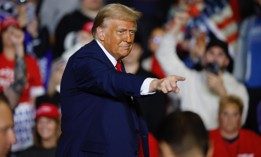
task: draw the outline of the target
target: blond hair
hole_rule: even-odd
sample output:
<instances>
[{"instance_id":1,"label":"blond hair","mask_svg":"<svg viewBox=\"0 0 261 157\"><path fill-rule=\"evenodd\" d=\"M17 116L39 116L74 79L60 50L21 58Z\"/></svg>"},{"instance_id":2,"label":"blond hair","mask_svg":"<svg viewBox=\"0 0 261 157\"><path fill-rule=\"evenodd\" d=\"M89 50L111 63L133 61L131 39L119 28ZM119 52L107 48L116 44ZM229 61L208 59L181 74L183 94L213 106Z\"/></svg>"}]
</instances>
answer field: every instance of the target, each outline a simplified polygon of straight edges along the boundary
<instances>
[{"instance_id":1,"label":"blond hair","mask_svg":"<svg viewBox=\"0 0 261 157\"><path fill-rule=\"evenodd\" d=\"M233 95L230 95L223 97L220 99L219 106L219 114L223 108L227 105L229 104L233 104L237 106L239 110L241 115L242 115L243 109L244 105L243 107L243 102L240 98L240 97Z\"/></svg>"},{"instance_id":2,"label":"blond hair","mask_svg":"<svg viewBox=\"0 0 261 157\"><path fill-rule=\"evenodd\" d=\"M111 3L113 4L109 4L102 8L97 15L94 20L94 23L92 28L92 32L94 39L96 35L96 30L98 27L103 25L105 20L108 19L113 19L124 20L133 22L137 23L135 22L141 17L141 13L140 12L126 6L121 4L115 3Z\"/></svg>"}]
</instances>

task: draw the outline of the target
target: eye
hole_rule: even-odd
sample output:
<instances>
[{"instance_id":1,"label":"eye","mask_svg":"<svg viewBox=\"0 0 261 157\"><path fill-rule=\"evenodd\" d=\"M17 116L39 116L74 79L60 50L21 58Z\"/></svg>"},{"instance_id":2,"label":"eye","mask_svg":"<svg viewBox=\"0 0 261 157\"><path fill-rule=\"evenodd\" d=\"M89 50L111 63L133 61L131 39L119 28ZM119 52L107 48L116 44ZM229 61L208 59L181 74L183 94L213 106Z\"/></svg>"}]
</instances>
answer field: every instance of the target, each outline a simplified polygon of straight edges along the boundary
<instances>
[{"instance_id":1,"label":"eye","mask_svg":"<svg viewBox=\"0 0 261 157\"><path fill-rule=\"evenodd\" d=\"M229 114L227 112L223 112L222 114L223 116L227 116Z\"/></svg>"},{"instance_id":2,"label":"eye","mask_svg":"<svg viewBox=\"0 0 261 157\"><path fill-rule=\"evenodd\" d=\"M130 34L133 35L134 35L136 31L130 31Z\"/></svg>"},{"instance_id":3,"label":"eye","mask_svg":"<svg viewBox=\"0 0 261 157\"><path fill-rule=\"evenodd\" d=\"M118 30L117 33L119 34L123 34L124 32L124 30Z\"/></svg>"},{"instance_id":4,"label":"eye","mask_svg":"<svg viewBox=\"0 0 261 157\"><path fill-rule=\"evenodd\" d=\"M9 127L3 127L5 128L1 128L0 130L3 134L7 134L7 133L9 129Z\"/></svg>"},{"instance_id":5,"label":"eye","mask_svg":"<svg viewBox=\"0 0 261 157\"><path fill-rule=\"evenodd\" d=\"M220 53L219 52L218 57L224 57L226 55L224 53Z\"/></svg>"},{"instance_id":6,"label":"eye","mask_svg":"<svg viewBox=\"0 0 261 157\"><path fill-rule=\"evenodd\" d=\"M239 115L239 113L237 112L235 113L233 113L234 118L235 117Z\"/></svg>"}]
</instances>

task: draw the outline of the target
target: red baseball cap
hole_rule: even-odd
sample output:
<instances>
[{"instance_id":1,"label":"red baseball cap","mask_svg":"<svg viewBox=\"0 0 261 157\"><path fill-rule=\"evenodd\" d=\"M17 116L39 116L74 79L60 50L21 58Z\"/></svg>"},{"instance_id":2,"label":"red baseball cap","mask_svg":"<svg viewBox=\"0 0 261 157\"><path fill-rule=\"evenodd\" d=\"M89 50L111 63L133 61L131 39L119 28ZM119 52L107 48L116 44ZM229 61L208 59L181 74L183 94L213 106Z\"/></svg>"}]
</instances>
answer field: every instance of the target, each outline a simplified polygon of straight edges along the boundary
<instances>
[{"instance_id":1,"label":"red baseball cap","mask_svg":"<svg viewBox=\"0 0 261 157\"><path fill-rule=\"evenodd\" d=\"M42 104L37 108L35 116L35 119L39 119L37 118L41 117L56 118L60 118L60 112L58 108L54 105L49 103L44 103Z\"/></svg>"},{"instance_id":2,"label":"red baseball cap","mask_svg":"<svg viewBox=\"0 0 261 157\"><path fill-rule=\"evenodd\" d=\"M1 24L0 27L0 31L2 31L6 29L10 26L13 26L17 28L20 28L20 26L17 20L12 17L8 17L4 19L3 19L0 24Z\"/></svg>"}]
</instances>

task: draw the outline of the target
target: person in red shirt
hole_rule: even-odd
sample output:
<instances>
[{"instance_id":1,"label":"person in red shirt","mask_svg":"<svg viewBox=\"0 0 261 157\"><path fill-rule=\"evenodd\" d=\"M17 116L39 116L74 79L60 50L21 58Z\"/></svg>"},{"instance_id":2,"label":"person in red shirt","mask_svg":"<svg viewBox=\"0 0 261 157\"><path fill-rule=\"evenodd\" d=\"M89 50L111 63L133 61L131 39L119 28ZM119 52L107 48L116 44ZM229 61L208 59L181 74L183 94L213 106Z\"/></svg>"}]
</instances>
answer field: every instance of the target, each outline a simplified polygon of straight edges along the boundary
<instances>
[{"instance_id":1,"label":"person in red shirt","mask_svg":"<svg viewBox=\"0 0 261 157\"><path fill-rule=\"evenodd\" d=\"M14 95L18 96L16 104L13 104L12 107L14 110L14 128L17 139L16 144L12 145L12 151L19 151L25 149L33 144L32 128L34 125L34 98L40 95L44 94L44 89L42 85L42 82L39 69L37 63L35 59L25 54L23 42L24 42L24 34L18 23L14 18L10 17L6 17L0 24L1 38L2 49L0 53L0 92L9 93L11 88L14 94ZM15 98L11 95L7 94L10 100ZM18 79L22 74L22 78ZM9 87L14 86L14 89Z\"/></svg>"},{"instance_id":2,"label":"person in red shirt","mask_svg":"<svg viewBox=\"0 0 261 157\"><path fill-rule=\"evenodd\" d=\"M255 133L251 131L241 128L241 118L243 109L243 105L242 100L238 97L230 95L230 96L223 97L220 101L219 114L219 128L214 130L210 131L210 137L212 141L214 149L213 157L261 157L261 151L260 147L261 143L261 137Z\"/></svg>"}]
</instances>

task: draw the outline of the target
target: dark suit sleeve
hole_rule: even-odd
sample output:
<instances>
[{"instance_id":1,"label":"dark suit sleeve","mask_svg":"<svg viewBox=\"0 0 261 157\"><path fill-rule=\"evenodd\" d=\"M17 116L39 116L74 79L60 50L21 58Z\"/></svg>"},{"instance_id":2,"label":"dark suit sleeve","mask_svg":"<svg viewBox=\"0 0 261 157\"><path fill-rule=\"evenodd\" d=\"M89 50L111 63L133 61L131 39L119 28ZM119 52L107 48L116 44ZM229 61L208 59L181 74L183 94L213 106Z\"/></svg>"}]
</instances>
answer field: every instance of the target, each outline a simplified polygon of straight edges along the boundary
<instances>
[{"instance_id":1,"label":"dark suit sleeve","mask_svg":"<svg viewBox=\"0 0 261 157\"><path fill-rule=\"evenodd\" d=\"M81 90L95 94L108 95L115 97L128 96L140 96L140 89L142 84L145 79L145 77L138 76L119 72L112 66L114 65L109 65L101 59L97 57L93 57L89 56L74 57L72 68L73 66L73 72L77 83L77 87Z\"/></svg>"}]
</instances>

